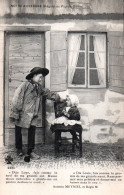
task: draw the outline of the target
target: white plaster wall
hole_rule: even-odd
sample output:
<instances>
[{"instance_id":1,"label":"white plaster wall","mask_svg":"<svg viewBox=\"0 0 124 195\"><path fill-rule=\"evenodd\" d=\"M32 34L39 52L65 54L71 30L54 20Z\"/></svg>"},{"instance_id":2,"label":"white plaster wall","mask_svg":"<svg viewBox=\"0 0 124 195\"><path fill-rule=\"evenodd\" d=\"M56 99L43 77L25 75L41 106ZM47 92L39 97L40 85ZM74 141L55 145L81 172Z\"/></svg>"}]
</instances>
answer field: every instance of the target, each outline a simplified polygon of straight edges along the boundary
<instances>
[{"instance_id":1,"label":"white plaster wall","mask_svg":"<svg viewBox=\"0 0 124 195\"><path fill-rule=\"evenodd\" d=\"M92 105L94 104L81 104L80 103L79 108L86 111L84 112L87 113L87 116L82 116L81 118L84 130L83 133L83 140L87 140L94 143L113 143L119 141L119 139L124 139L124 95L114 92L107 90L105 94L105 101Z\"/></svg>"},{"instance_id":2,"label":"white plaster wall","mask_svg":"<svg viewBox=\"0 0 124 195\"><path fill-rule=\"evenodd\" d=\"M57 20L59 21L54 20L50 21L48 20L47 22L43 20L41 20L41 23L38 23L37 26L50 26L52 31L91 31L102 32L115 31L119 31L123 32L123 20L98 20L100 19L94 20L71 20L65 19L67 20ZM18 26L36 26L36 24L35 23L25 24L20 24L15 22L11 25L4 24L0 24L0 29L2 30L7 27Z\"/></svg>"},{"instance_id":3,"label":"white plaster wall","mask_svg":"<svg viewBox=\"0 0 124 195\"><path fill-rule=\"evenodd\" d=\"M124 118L123 114L124 106L123 95L117 93L111 92L108 90L105 95L105 101L97 104L81 104L79 105L80 109L84 110L85 109L88 114L88 116L82 116L82 121L83 127L86 131L83 131L83 140L92 142L96 143L113 142L111 143L118 141L118 139L120 139L124 138L124 134L123 132L124 126L120 123L124 123ZM71 21L68 20L64 21L59 21L61 22L53 21L45 23L43 22L37 26L51 26L51 30L60 31L88 31L104 32L113 31L123 31L123 21L119 20L120 21L110 21L112 20L106 21L95 20L85 21L79 21L73 20ZM3 77L4 55L4 34L3 30L5 30L7 25L1 25L0 28L0 50L1 52L0 59L0 106L1 110L0 115L0 144L3 145ZM49 31L45 36L46 43L45 54L45 59L46 67L50 69L50 33ZM49 135L49 130L50 124L54 117L52 103L48 102L47 105L47 109L48 107L46 114L47 130ZM94 124L93 121L97 119L100 119L108 121L108 124L107 122L101 125L102 124ZM50 77L46 77L46 87L49 88L50 84ZM117 103L115 103L111 102L111 98L115 98ZM18 24L14 24L10 26L24 26ZM26 26L35 26L35 24L31 24L29 25L24 25ZM111 125L116 121L117 118L117 121L115 125ZM51 139L54 137L50 134ZM103 135L100 134L105 134Z\"/></svg>"}]
</instances>

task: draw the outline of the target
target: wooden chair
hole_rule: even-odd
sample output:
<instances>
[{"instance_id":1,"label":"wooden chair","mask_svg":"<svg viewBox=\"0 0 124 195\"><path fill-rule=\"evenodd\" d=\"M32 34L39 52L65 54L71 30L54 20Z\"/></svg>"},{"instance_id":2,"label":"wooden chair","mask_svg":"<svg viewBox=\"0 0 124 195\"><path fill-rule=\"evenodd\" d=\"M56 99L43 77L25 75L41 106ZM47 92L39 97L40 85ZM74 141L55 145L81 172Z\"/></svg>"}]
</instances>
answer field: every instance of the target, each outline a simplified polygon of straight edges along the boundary
<instances>
[{"instance_id":1,"label":"wooden chair","mask_svg":"<svg viewBox=\"0 0 124 195\"><path fill-rule=\"evenodd\" d=\"M55 125L51 125L51 130L54 134L55 132L55 144L54 142L55 150L55 155L57 155L58 157L60 145L59 140L60 142L60 136L59 138L60 133L65 132L70 132L72 135L75 131L78 139L79 147L78 146L79 150L79 156L82 157L82 130L83 130L82 126L78 124L74 125L69 125L65 126L64 124L53 124ZM64 139L61 135L61 141L63 145L63 140L72 140L72 152L76 152L75 151L76 144L75 141L73 134L71 138L68 138ZM57 113L56 105L57 106L55 102L54 106L55 110L55 117Z\"/></svg>"}]
</instances>

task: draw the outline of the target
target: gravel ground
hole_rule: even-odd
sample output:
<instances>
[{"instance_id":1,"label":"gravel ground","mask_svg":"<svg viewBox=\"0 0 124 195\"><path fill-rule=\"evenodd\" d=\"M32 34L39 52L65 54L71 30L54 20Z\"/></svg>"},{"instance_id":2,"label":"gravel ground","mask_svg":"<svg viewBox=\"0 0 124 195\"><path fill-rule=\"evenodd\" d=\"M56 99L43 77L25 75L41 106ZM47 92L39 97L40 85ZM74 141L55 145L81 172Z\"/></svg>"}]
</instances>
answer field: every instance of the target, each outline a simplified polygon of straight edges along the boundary
<instances>
[{"instance_id":1,"label":"gravel ground","mask_svg":"<svg viewBox=\"0 0 124 195\"><path fill-rule=\"evenodd\" d=\"M111 168L115 167L124 168L124 144L118 144L120 143L112 144L101 144L83 143L82 148L83 148L82 153L82 158L79 158L79 152L77 148L74 154L71 150L71 145L65 146L66 145L61 146L59 155L56 158L54 150L54 145L36 145L35 150L35 151L39 156L40 154L40 159L38 160L32 160L28 163L24 162L24 155L23 157L19 157L16 152L16 149L12 146L8 148L7 147L1 148L0 147L1 161L4 165L7 165L5 158L9 155L11 156L13 160L11 163L12 166L17 167L26 167L39 168L41 167L46 169L47 168L56 168L54 169L61 168L67 168L71 166L72 168L74 167L85 168L89 166L98 167L102 169L104 167ZM23 149L26 154L26 147L25 145Z\"/></svg>"}]
</instances>

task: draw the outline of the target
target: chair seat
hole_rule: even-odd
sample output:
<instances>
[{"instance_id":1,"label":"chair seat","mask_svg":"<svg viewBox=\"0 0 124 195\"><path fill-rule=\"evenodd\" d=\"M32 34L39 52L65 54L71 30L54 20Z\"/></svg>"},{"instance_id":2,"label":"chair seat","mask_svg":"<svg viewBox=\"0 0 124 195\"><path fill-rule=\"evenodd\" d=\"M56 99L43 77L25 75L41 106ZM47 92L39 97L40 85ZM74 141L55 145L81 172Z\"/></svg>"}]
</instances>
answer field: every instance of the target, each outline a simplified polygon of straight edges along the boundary
<instances>
[{"instance_id":1,"label":"chair seat","mask_svg":"<svg viewBox=\"0 0 124 195\"><path fill-rule=\"evenodd\" d=\"M81 125L75 124L77 125L69 125L65 126L64 124L53 124L55 125L51 125L51 130L53 133L58 130L60 130L62 132L67 132L71 130L78 132L82 132L83 129Z\"/></svg>"}]
</instances>

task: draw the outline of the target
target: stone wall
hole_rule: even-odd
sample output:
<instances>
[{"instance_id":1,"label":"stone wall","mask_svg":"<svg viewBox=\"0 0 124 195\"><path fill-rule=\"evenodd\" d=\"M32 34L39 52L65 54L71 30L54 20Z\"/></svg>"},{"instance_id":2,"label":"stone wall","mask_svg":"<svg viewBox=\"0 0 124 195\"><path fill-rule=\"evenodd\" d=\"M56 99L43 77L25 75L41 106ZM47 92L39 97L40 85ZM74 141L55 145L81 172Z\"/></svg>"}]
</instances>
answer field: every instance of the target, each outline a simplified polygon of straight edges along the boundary
<instances>
[{"instance_id":1,"label":"stone wall","mask_svg":"<svg viewBox=\"0 0 124 195\"><path fill-rule=\"evenodd\" d=\"M48 20L69 19L77 19L81 20L88 19L95 19L93 20L99 19L103 20L104 19L123 19L123 0L108 0L110 1L102 0L51 0L1 0L0 3L0 7L2 8L0 14L0 22L3 23L8 23L10 24L15 23L19 23L23 24L32 23L32 21L36 21L34 22L40 24L41 20Z\"/></svg>"},{"instance_id":2,"label":"stone wall","mask_svg":"<svg viewBox=\"0 0 124 195\"><path fill-rule=\"evenodd\" d=\"M1 6L0 7L3 7L0 14L2 16L6 14L12 14L14 17L14 15L23 13L24 14L40 14L55 15L70 14L74 15L79 14L83 15L90 14L94 14L99 13L103 14L108 13L123 13L123 0L117 0L119 1L113 0L108 0L110 1L102 0L56 0L10 0L1 0L0 4Z\"/></svg>"}]
</instances>

